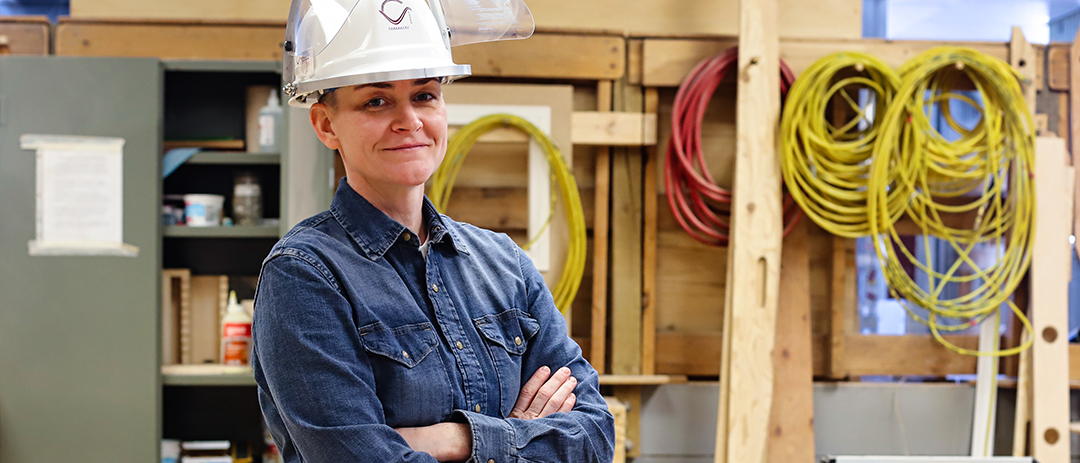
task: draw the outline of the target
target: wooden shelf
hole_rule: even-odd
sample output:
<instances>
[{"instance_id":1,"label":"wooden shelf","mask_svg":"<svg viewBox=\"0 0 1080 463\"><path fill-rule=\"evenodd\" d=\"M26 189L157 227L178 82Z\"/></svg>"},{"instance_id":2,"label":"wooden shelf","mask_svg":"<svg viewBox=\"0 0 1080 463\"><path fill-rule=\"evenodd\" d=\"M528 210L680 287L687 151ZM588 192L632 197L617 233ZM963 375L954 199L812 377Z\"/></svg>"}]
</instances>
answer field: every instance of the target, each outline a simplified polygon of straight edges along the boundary
<instances>
[{"instance_id":1,"label":"wooden shelf","mask_svg":"<svg viewBox=\"0 0 1080 463\"><path fill-rule=\"evenodd\" d=\"M191 226L166 226L164 230L164 236L172 238L279 238L279 228L276 224L268 226L211 226L207 227Z\"/></svg>"},{"instance_id":2,"label":"wooden shelf","mask_svg":"<svg viewBox=\"0 0 1080 463\"><path fill-rule=\"evenodd\" d=\"M205 365L172 365L162 366L162 383L167 386L252 386L256 385L251 368L246 366L232 366L212 364Z\"/></svg>"},{"instance_id":3,"label":"wooden shelf","mask_svg":"<svg viewBox=\"0 0 1080 463\"><path fill-rule=\"evenodd\" d=\"M599 375L599 385L626 386L655 385L684 383L688 382L687 376L679 375Z\"/></svg>"},{"instance_id":4,"label":"wooden shelf","mask_svg":"<svg viewBox=\"0 0 1080 463\"><path fill-rule=\"evenodd\" d=\"M187 160L184 164L221 165L277 165L281 163L281 158L280 154L273 154L238 152L205 151L197 153Z\"/></svg>"}]
</instances>

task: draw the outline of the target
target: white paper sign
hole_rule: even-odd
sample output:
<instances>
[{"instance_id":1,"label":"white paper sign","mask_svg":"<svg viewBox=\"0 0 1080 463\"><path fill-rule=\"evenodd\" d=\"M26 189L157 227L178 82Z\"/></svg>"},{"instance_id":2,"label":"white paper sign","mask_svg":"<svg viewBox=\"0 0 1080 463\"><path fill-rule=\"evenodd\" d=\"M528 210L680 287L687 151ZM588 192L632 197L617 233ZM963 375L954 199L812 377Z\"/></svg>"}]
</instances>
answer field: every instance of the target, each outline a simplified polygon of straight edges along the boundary
<instances>
[{"instance_id":1,"label":"white paper sign","mask_svg":"<svg viewBox=\"0 0 1080 463\"><path fill-rule=\"evenodd\" d=\"M123 139L117 138L29 135L23 135L20 140L23 149L36 149L36 239L29 243L30 255L113 255L136 256L138 248L123 243Z\"/></svg>"}]
</instances>

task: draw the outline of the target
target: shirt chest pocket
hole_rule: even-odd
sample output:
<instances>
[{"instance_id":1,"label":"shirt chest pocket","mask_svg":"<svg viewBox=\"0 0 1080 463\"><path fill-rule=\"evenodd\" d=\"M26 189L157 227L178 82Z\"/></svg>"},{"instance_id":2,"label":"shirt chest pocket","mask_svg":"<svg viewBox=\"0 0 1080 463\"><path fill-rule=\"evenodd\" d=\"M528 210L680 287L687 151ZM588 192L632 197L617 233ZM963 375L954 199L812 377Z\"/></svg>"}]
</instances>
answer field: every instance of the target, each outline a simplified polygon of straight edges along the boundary
<instances>
[{"instance_id":1,"label":"shirt chest pocket","mask_svg":"<svg viewBox=\"0 0 1080 463\"><path fill-rule=\"evenodd\" d=\"M522 372L522 356L528 349L530 341L540 329L539 323L520 309L511 309L500 313L477 318L472 321L486 342L488 350L499 376L500 404L501 415L505 418L509 415L520 391L523 375L527 378L534 372Z\"/></svg>"},{"instance_id":2,"label":"shirt chest pocket","mask_svg":"<svg viewBox=\"0 0 1080 463\"><path fill-rule=\"evenodd\" d=\"M380 321L359 328L360 340L368 356L375 381L375 391L383 407L386 424L393 426L419 426L441 421L452 410L452 400L449 379L438 353L433 353L439 343L439 339L430 323L418 323L389 328Z\"/></svg>"}]
</instances>

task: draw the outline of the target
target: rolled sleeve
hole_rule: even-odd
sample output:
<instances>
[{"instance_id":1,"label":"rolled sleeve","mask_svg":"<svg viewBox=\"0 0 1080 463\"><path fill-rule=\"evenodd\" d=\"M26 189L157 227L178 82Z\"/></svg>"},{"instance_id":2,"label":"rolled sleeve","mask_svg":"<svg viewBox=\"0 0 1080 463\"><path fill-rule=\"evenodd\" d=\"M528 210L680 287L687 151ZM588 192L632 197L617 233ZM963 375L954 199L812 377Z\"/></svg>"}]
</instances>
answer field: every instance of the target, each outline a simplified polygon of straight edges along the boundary
<instances>
[{"instance_id":1,"label":"rolled sleeve","mask_svg":"<svg viewBox=\"0 0 1080 463\"><path fill-rule=\"evenodd\" d=\"M465 410L457 410L454 418L468 423L472 433L472 452L469 463L512 463L517 461L515 431L508 420L493 417Z\"/></svg>"}]
</instances>

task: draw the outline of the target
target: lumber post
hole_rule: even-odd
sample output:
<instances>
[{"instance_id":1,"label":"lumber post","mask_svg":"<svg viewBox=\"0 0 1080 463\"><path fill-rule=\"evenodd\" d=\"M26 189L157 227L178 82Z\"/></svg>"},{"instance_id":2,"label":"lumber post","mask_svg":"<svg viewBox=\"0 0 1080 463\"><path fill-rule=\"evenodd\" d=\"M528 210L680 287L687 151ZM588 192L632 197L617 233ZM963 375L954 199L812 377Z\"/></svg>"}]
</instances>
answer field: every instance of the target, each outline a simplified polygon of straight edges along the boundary
<instances>
[{"instance_id":1,"label":"lumber post","mask_svg":"<svg viewBox=\"0 0 1080 463\"><path fill-rule=\"evenodd\" d=\"M1068 240L1072 223L1067 214L1072 208L1073 190L1075 175L1068 164L1064 141L1058 138L1037 137L1035 148L1036 221L1031 272L1031 318L1034 326L1032 354L1032 456L1041 463L1066 463L1070 462L1069 411L1063 404L1069 403L1069 347L1067 343L1068 317L1068 276L1070 272L1072 255Z\"/></svg>"},{"instance_id":2,"label":"lumber post","mask_svg":"<svg viewBox=\"0 0 1080 463\"><path fill-rule=\"evenodd\" d=\"M596 370L602 375L606 370L607 343L609 236L609 211L611 183L611 168L610 147L602 146L595 149L595 218L593 232L593 280L590 361ZM602 80L597 83L598 112L610 112L612 108L613 81Z\"/></svg>"},{"instance_id":3,"label":"lumber post","mask_svg":"<svg viewBox=\"0 0 1080 463\"><path fill-rule=\"evenodd\" d=\"M736 123L736 152L728 280L726 290L724 351L722 361L715 462L762 463L767 459L768 426L772 403L773 381L772 351L775 345L776 315L779 284L782 231L782 209L777 140L780 111L779 78L779 40L777 26L777 0L741 0L739 15L739 45Z\"/></svg>"}]
</instances>

